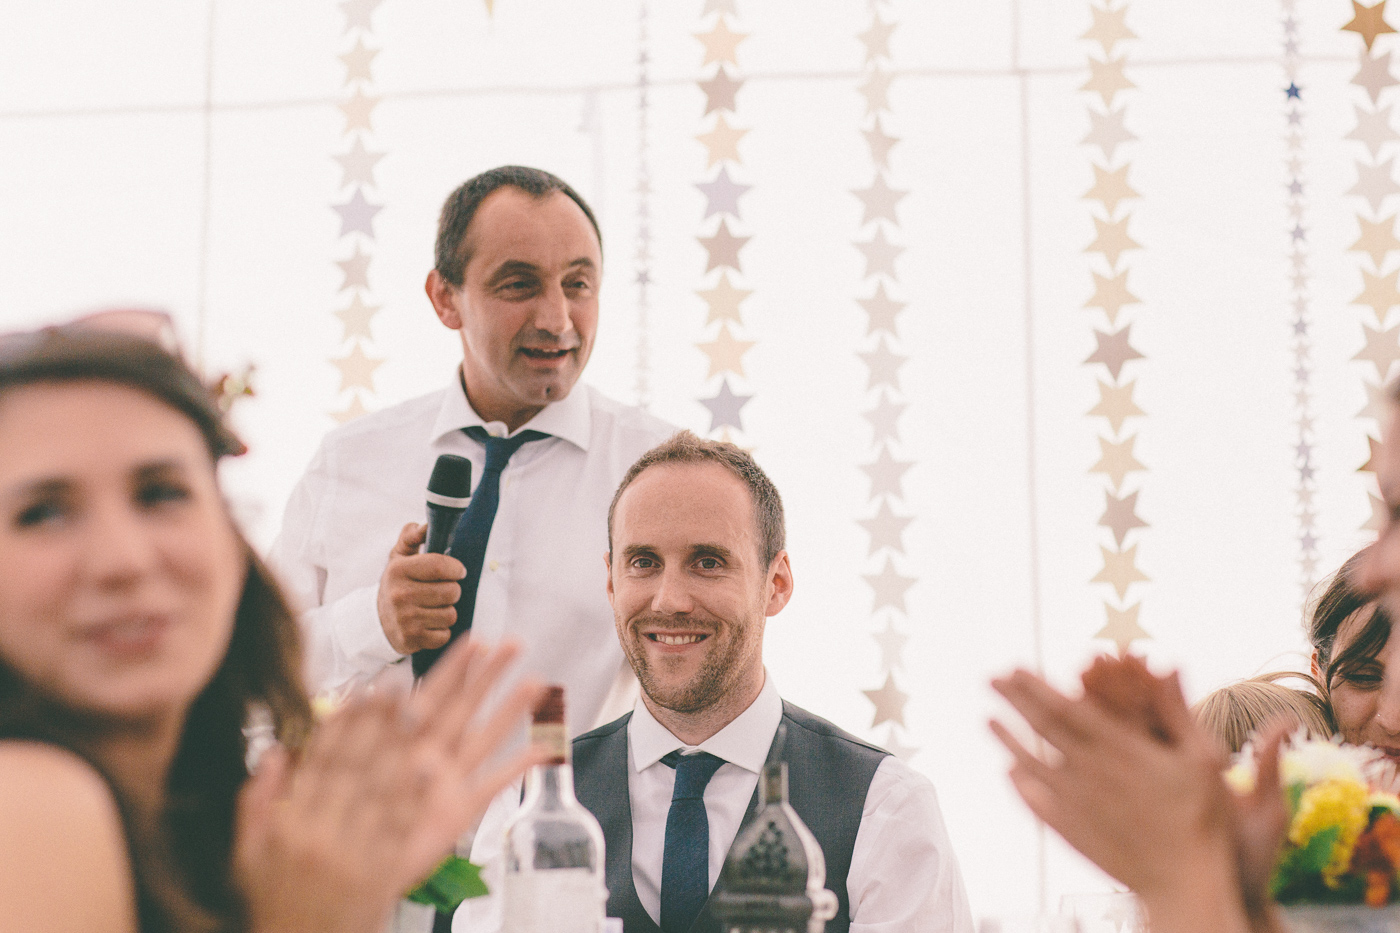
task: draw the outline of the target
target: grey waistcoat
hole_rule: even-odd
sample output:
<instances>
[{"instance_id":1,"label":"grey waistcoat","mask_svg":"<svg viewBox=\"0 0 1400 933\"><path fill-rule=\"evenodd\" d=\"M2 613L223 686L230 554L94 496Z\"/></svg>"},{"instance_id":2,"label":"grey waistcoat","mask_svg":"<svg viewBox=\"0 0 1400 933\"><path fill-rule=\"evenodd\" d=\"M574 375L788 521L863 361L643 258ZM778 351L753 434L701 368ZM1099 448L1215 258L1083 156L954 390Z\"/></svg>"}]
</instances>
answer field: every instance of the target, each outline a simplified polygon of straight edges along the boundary
<instances>
[{"instance_id":1,"label":"grey waistcoat","mask_svg":"<svg viewBox=\"0 0 1400 933\"><path fill-rule=\"evenodd\" d=\"M821 844L827 865L826 886L836 894L840 905L836 918L827 923L827 933L846 933L850 924L847 875L869 785L886 752L843 731L832 724L784 701L782 718L788 728L781 758L789 764L789 802ZM578 800L598 818L605 836L608 915L623 919L625 933L659 933L659 928L640 903L632 878L632 821L629 792L627 727L631 714L573 740L574 781ZM689 933L721 933L720 925L705 906ZM756 812L759 794L756 788L744 819Z\"/></svg>"}]
</instances>

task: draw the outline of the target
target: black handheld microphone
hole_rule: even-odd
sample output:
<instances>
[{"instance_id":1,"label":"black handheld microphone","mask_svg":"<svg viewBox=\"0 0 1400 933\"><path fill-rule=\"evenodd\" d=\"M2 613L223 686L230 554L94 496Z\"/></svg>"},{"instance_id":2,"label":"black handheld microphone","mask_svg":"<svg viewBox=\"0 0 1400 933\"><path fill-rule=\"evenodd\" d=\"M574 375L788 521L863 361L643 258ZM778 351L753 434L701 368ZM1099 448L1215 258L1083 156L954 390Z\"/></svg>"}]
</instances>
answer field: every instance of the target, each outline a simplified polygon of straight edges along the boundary
<instances>
[{"instance_id":1,"label":"black handheld microphone","mask_svg":"<svg viewBox=\"0 0 1400 933\"><path fill-rule=\"evenodd\" d=\"M446 553L456 525L469 503L471 484L471 462L466 458L451 454L443 454L438 457L429 480L426 493L427 527L425 551L431 553Z\"/></svg>"}]
</instances>

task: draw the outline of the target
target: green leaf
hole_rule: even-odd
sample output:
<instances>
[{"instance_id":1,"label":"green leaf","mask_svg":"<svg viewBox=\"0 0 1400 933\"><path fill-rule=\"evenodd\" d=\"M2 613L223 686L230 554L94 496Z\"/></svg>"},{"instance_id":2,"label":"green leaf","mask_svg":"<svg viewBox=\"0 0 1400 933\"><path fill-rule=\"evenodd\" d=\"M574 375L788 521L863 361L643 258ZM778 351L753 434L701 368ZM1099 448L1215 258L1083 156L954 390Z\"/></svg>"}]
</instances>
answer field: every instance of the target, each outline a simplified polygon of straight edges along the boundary
<instances>
[{"instance_id":1,"label":"green leaf","mask_svg":"<svg viewBox=\"0 0 1400 933\"><path fill-rule=\"evenodd\" d=\"M1289 820L1290 824L1297 813L1302 795L1305 791L1305 784L1302 782L1295 782L1288 785L1286 789Z\"/></svg>"},{"instance_id":2,"label":"green leaf","mask_svg":"<svg viewBox=\"0 0 1400 933\"><path fill-rule=\"evenodd\" d=\"M464 900L489 894L489 889L480 876L480 867L453 854L440 864L433 874L407 894L406 898L413 902L432 906L440 912L450 914Z\"/></svg>"},{"instance_id":3,"label":"green leaf","mask_svg":"<svg viewBox=\"0 0 1400 933\"><path fill-rule=\"evenodd\" d=\"M1334 847L1341 831L1341 826L1330 826L1314 835L1305 846L1298 850L1300 854L1301 870L1307 873L1320 873L1330 862Z\"/></svg>"},{"instance_id":4,"label":"green leaf","mask_svg":"<svg viewBox=\"0 0 1400 933\"><path fill-rule=\"evenodd\" d=\"M1283 855L1275 869L1270 885L1272 895L1281 903L1294 903L1300 900L1314 900L1319 893L1325 893L1326 889L1321 880L1321 873L1330 861L1333 851L1341 830L1337 825L1317 832L1304 847L1291 848Z\"/></svg>"}]
</instances>

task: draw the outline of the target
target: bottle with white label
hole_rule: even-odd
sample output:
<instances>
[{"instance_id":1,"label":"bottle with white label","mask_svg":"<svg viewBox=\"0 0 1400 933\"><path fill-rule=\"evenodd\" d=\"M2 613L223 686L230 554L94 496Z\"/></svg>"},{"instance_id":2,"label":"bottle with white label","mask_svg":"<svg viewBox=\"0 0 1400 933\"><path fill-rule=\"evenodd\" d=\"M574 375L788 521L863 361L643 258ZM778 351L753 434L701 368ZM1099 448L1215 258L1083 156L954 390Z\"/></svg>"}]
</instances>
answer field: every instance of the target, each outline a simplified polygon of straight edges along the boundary
<instances>
[{"instance_id":1,"label":"bottle with white label","mask_svg":"<svg viewBox=\"0 0 1400 933\"><path fill-rule=\"evenodd\" d=\"M551 758L528 772L522 806L505 828L503 894L503 933L601 933L607 897L604 869L604 838L598 821L575 797L569 753L570 745L564 721L563 687L552 686L535 712L530 734L533 741L550 748Z\"/></svg>"}]
</instances>

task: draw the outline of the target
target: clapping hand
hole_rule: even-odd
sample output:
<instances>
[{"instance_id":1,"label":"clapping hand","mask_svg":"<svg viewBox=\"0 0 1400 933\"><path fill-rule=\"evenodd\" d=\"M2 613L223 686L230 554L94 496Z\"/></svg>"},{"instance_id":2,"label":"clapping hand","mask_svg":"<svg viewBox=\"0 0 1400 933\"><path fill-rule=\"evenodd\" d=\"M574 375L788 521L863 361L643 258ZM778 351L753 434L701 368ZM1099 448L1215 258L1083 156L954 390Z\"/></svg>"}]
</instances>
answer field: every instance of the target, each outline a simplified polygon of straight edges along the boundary
<instances>
[{"instance_id":1,"label":"clapping hand","mask_svg":"<svg viewBox=\"0 0 1400 933\"><path fill-rule=\"evenodd\" d=\"M248 780L239 802L234 858L235 875L245 901L249 930L261 933L373 933L381 929L396 899L430 873L450 851L456 838L477 820L495 793L543 756L532 746L496 766L488 765L538 699L543 687L534 681L521 682L494 705L486 702L518 650L513 646L485 647L466 637L445 653L412 695L383 692L355 697L321 723L298 756L278 746L265 755L257 774Z\"/></svg>"}]
</instances>

